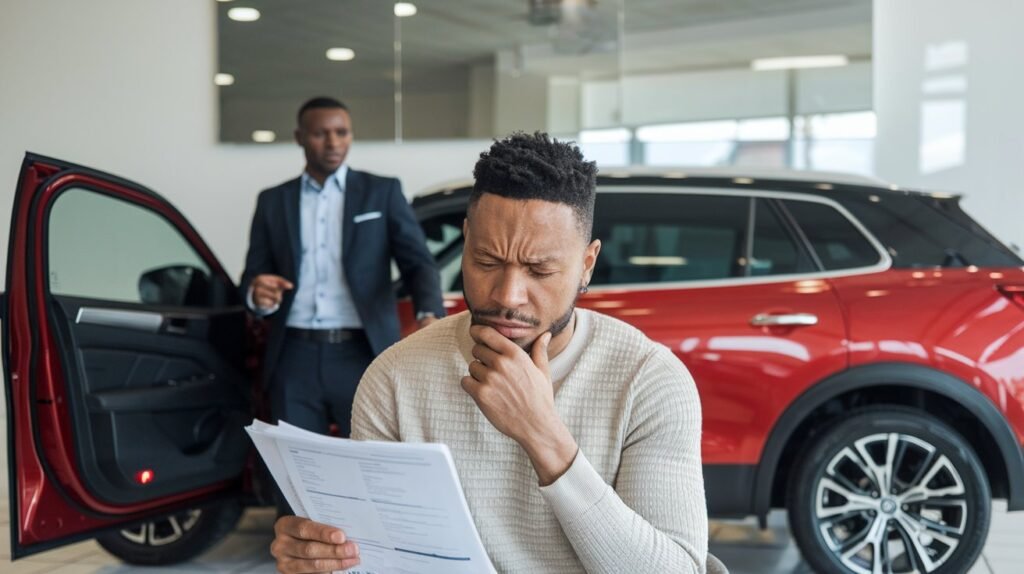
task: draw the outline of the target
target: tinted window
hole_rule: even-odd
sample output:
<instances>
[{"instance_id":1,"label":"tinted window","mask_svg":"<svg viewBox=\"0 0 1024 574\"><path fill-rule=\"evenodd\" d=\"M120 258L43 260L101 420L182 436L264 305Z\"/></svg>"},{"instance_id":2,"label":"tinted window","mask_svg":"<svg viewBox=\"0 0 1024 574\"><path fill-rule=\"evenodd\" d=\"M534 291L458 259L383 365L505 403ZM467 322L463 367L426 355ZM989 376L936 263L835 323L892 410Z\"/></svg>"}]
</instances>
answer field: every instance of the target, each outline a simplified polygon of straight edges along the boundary
<instances>
[{"instance_id":1,"label":"tinted window","mask_svg":"<svg viewBox=\"0 0 1024 574\"><path fill-rule=\"evenodd\" d=\"M211 306L214 292L225 293L232 290L211 277L210 269L185 238L166 220L146 208L85 189L70 189L61 194L50 211L48 244L49 287L52 294L106 300L161 305Z\"/></svg>"},{"instance_id":2,"label":"tinted window","mask_svg":"<svg viewBox=\"0 0 1024 574\"><path fill-rule=\"evenodd\" d=\"M1020 266L1022 261L965 214L956 200L880 193L846 201L844 205L888 250L896 267L909 268L915 267L1006 266Z\"/></svg>"},{"instance_id":3,"label":"tinted window","mask_svg":"<svg viewBox=\"0 0 1024 574\"><path fill-rule=\"evenodd\" d=\"M754 234L752 255L749 266L751 276L763 276L812 272L817 270L812 260L804 250L798 245L777 211L773 200L757 199L755 203Z\"/></svg>"},{"instance_id":4,"label":"tinted window","mask_svg":"<svg viewBox=\"0 0 1024 574\"><path fill-rule=\"evenodd\" d=\"M450 249L453 245L462 241L462 227L465 217L465 213L461 211L456 213L446 213L427 217L420 222L424 232L428 249L435 257Z\"/></svg>"},{"instance_id":5,"label":"tinted window","mask_svg":"<svg viewBox=\"0 0 1024 574\"><path fill-rule=\"evenodd\" d=\"M708 280L744 276L747 233L751 199L742 197L661 193L601 193L596 203L594 236L602 241L602 249L595 268L592 285Z\"/></svg>"},{"instance_id":6,"label":"tinted window","mask_svg":"<svg viewBox=\"0 0 1024 574\"><path fill-rule=\"evenodd\" d=\"M879 253L858 229L851 223L849 219L833 207L825 204L808 201L788 200L783 202L786 208L795 219L826 270L837 270L870 266L878 263L880 259Z\"/></svg>"},{"instance_id":7,"label":"tinted window","mask_svg":"<svg viewBox=\"0 0 1024 574\"><path fill-rule=\"evenodd\" d=\"M428 216L419 221L425 235L427 248L434 257L439 273L442 292L456 292L462 290L461 271L461 259L463 244L462 226L465 216L465 211L457 211ZM401 280L400 272L396 264L392 261L392 280L396 282ZM403 285L398 284L397 294L400 298L409 295L408 290Z\"/></svg>"}]
</instances>

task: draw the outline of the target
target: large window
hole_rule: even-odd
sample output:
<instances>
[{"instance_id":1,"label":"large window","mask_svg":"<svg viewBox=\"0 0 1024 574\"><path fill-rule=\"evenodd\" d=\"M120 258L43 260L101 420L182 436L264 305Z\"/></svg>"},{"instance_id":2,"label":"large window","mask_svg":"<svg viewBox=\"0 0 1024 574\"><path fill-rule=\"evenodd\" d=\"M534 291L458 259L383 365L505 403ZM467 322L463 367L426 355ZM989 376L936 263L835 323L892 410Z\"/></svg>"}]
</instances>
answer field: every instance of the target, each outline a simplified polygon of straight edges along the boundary
<instances>
[{"instance_id":1,"label":"large window","mask_svg":"<svg viewBox=\"0 0 1024 574\"><path fill-rule=\"evenodd\" d=\"M644 126L636 129L636 138L643 148L643 164L654 166L704 166L743 165L765 167L782 167L786 165L786 140L790 137L788 119L781 117L729 120Z\"/></svg>"},{"instance_id":2,"label":"large window","mask_svg":"<svg viewBox=\"0 0 1024 574\"><path fill-rule=\"evenodd\" d=\"M876 133L876 116L874 111L813 115L795 118L796 128L792 166L797 169L804 169L824 171L835 171L871 175L874 170L874 140Z\"/></svg>"},{"instance_id":3,"label":"large window","mask_svg":"<svg viewBox=\"0 0 1024 574\"><path fill-rule=\"evenodd\" d=\"M692 122L638 126L634 129L620 128L582 131L579 135L580 148L586 158L595 161L603 168L636 165L660 167L699 167L736 166L834 171L869 175L873 173L876 119L873 111L795 116L792 131L788 117L772 117Z\"/></svg>"},{"instance_id":4,"label":"large window","mask_svg":"<svg viewBox=\"0 0 1024 574\"><path fill-rule=\"evenodd\" d=\"M631 144L633 135L630 130L623 128L614 128L612 129L586 130L580 133L578 140L579 147L585 158L590 161L595 161L600 168L629 166L633 162Z\"/></svg>"}]
</instances>

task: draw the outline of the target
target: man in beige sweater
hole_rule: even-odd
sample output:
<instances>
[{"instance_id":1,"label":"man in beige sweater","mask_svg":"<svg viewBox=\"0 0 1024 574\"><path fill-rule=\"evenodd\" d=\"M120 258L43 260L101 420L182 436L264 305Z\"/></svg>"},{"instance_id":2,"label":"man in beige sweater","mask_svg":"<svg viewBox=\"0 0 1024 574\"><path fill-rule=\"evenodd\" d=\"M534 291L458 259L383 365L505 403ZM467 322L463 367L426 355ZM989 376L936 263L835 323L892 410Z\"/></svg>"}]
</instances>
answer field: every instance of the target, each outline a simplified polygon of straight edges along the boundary
<instances>
[{"instance_id":1,"label":"man in beige sweater","mask_svg":"<svg viewBox=\"0 0 1024 574\"><path fill-rule=\"evenodd\" d=\"M352 421L353 439L444 443L450 448L480 536L497 570L503 573L696 573L705 571L708 530L700 454L701 411L697 390L687 370L670 351L619 320L574 307L577 298L587 288L601 244L591 238L596 169L574 146L539 135L516 134L497 142L478 160L464 231L464 295L469 311L444 319L389 348L368 368L357 390ZM297 517L281 517L271 549L283 573L327 572L358 565L358 546L340 530Z\"/></svg>"}]
</instances>

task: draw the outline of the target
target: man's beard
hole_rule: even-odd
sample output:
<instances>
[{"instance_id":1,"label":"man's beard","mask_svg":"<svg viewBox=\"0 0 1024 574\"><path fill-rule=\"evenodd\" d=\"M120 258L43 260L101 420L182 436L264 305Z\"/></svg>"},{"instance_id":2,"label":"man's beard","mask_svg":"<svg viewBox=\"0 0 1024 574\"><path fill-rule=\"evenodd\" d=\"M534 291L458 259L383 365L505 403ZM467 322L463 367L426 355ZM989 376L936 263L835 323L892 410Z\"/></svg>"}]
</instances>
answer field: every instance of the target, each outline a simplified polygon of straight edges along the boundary
<instances>
[{"instance_id":1,"label":"man's beard","mask_svg":"<svg viewBox=\"0 0 1024 574\"><path fill-rule=\"evenodd\" d=\"M515 321L528 324L535 327L541 324L540 320L511 309L476 309L464 293L464 300L471 314L471 325L487 325L482 319L489 317L500 317L508 321ZM559 335L569 326L573 319L575 307L579 297L579 293L577 293L566 312L551 323L547 331L551 333L553 338ZM528 352L534 341L522 342L512 340Z\"/></svg>"}]
</instances>

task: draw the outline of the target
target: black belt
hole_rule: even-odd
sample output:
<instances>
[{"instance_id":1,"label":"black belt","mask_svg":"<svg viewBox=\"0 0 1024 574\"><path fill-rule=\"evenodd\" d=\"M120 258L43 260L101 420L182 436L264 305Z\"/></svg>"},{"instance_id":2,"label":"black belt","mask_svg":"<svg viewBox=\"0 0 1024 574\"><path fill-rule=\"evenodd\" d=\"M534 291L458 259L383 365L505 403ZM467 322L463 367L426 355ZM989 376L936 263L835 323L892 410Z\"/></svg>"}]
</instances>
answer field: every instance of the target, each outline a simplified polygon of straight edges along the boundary
<instances>
[{"instance_id":1,"label":"black belt","mask_svg":"<svg viewBox=\"0 0 1024 574\"><path fill-rule=\"evenodd\" d=\"M307 329L288 327L286 332L288 336L315 342L335 344L357 339L365 338L365 331L361 329Z\"/></svg>"}]
</instances>

